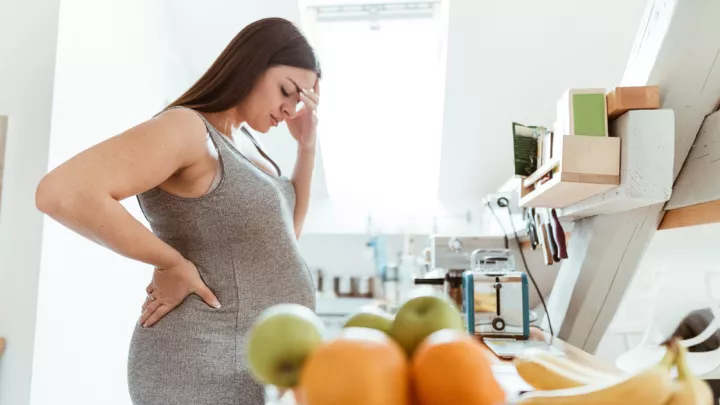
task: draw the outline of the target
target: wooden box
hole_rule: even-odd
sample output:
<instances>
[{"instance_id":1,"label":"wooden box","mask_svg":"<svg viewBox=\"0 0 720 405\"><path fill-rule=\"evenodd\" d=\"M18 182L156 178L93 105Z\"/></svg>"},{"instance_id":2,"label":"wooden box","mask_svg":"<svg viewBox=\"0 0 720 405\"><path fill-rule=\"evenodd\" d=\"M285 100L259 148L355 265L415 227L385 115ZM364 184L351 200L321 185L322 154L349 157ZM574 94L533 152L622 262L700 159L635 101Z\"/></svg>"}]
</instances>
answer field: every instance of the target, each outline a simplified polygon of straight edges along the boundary
<instances>
[{"instance_id":1,"label":"wooden box","mask_svg":"<svg viewBox=\"0 0 720 405\"><path fill-rule=\"evenodd\" d=\"M551 160L543 165L534 173L523 180L520 190L520 207L563 208L592 196L603 192L620 184L620 151L621 139L616 137L582 136L565 135L561 137L555 137L554 142L561 141L562 145L554 145L553 149L561 151L559 155L555 155ZM553 173L551 179L542 184L534 185L549 173Z\"/></svg>"},{"instance_id":2,"label":"wooden box","mask_svg":"<svg viewBox=\"0 0 720 405\"><path fill-rule=\"evenodd\" d=\"M659 86L637 86L633 87L617 87L611 91L606 95L607 113L609 119L614 119L628 111L633 110L660 109L660 103Z\"/></svg>"}]
</instances>

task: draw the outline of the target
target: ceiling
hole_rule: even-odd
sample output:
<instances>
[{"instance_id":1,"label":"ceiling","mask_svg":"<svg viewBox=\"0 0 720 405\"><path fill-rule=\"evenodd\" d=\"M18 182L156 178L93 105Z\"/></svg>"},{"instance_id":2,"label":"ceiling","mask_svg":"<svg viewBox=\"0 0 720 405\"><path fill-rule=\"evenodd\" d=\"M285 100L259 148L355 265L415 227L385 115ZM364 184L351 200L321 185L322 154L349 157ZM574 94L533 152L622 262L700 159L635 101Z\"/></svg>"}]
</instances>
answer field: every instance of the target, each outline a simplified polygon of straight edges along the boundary
<instances>
[{"instance_id":1,"label":"ceiling","mask_svg":"<svg viewBox=\"0 0 720 405\"><path fill-rule=\"evenodd\" d=\"M496 190L512 176L512 140L510 132L512 122L550 126L554 120L556 101L564 89L571 87L613 87L621 79L645 4L645 0L559 0L547 1L525 0L485 1L470 0L450 0L445 99L440 178L440 200L444 202L483 196ZM231 38L248 23L263 17L279 16L298 22L301 18L297 0L217 0L200 3L193 0L172 0L164 3L168 37L171 43L173 65L167 70L170 82L168 98L176 96L200 76ZM285 172L292 170L295 154L294 142L284 128L277 128L260 139ZM314 198L327 196L322 159L318 158L313 187Z\"/></svg>"}]
</instances>

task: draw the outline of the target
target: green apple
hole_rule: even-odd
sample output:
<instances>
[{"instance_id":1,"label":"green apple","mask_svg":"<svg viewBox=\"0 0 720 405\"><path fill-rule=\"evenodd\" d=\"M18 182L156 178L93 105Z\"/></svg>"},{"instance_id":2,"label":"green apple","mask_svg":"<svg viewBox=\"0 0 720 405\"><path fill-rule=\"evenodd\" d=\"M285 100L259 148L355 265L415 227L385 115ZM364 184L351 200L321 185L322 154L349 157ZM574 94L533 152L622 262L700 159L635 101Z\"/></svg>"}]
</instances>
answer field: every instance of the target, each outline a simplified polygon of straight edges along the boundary
<instances>
[{"instance_id":1,"label":"green apple","mask_svg":"<svg viewBox=\"0 0 720 405\"><path fill-rule=\"evenodd\" d=\"M452 301L447 297L439 293L425 293L415 295L402 304L395 316L390 332L391 336L396 340L410 357L418 345L429 335L438 330L445 329L463 330L463 321L460 312Z\"/></svg>"},{"instance_id":2,"label":"green apple","mask_svg":"<svg viewBox=\"0 0 720 405\"><path fill-rule=\"evenodd\" d=\"M386 333L389 333L393 322L394 317L378 308L366 308L354 314L347 319L342 328L361 327L379 330Z\"/></svg>"},{"instance_id":3,"label":"green apple","mask_svg":"<svg viewBox=\"0 0 720 405\"><path fill-rule=\"evenodd\" d=\"M248 333L246 352L247 363L252 374L259 383L269 385L274 385L280 388L291 388L297 384L301 370L306 360L315 349L324 342L325 327L321 319L310 309L304 306L296 304L278 304L262 312Z\"/></svg>"}]
</instances>

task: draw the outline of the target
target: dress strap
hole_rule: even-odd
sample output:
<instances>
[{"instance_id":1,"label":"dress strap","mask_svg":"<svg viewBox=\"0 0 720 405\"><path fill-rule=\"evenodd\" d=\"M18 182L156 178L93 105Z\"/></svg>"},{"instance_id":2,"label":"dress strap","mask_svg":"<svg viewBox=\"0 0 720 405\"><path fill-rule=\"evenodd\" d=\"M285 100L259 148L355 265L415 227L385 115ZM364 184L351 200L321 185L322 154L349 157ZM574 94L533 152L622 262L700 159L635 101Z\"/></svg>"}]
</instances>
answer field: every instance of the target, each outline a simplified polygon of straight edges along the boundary
<instances>
[{"instance_id":1,"label":"dress strap","mask_svg":"<svg viewBox=\"0 0 720 405\"><path fill-rule=\"evenodd\" d=\"M275 168L278 174L278 176L282 176L281 170L279 166L275 162L275 161L266 154L252 134L243 126L240 129L251 141L255 146L259 153L272 164Z\"/></svg>"}]
</instances>

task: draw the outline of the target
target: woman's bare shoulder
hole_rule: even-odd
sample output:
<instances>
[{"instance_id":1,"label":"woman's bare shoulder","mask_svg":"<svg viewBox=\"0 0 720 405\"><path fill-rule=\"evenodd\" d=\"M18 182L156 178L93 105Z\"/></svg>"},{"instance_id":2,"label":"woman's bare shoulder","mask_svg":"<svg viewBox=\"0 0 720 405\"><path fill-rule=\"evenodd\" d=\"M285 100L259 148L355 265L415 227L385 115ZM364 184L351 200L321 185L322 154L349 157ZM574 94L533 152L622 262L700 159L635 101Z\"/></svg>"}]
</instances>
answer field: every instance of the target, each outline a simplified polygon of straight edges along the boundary
<instances>
[{"instance_id":1,"label":"woman's bare shoulder","mask_svg":"<svg viewBox=\"0 0 720 405\"><path fill-rule=\"evenodd\" d=\"M162 134L167 134L171 132L176 133L180 136L195 138L206 139L207 127L200 114L193 110L186 108L173 108L161 112L146 123L154 123L154 129L159 130Z\"/></svg>"}]
</instances>

